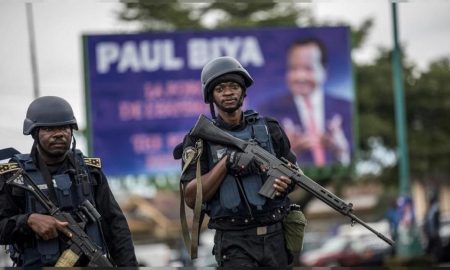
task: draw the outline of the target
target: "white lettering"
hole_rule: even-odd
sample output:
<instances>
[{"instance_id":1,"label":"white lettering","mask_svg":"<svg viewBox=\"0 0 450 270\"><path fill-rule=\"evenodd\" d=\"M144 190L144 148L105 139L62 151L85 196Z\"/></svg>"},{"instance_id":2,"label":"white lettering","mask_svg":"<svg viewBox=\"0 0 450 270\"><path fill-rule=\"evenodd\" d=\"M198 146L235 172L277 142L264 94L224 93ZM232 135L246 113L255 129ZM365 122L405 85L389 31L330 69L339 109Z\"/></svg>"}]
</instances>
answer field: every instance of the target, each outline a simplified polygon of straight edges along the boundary
<instances>
[{"instance_id":1,"label":"white lettering","mask_svg":"<svg viewBox=\"0 0 450 270\"><path fill-rule=\"evenodd\" d=\"M180 58L175 57L174 46L173 41L171 40L166 40L161 43L162 46L161 51L161 56L163 57L163 61L164 65L163 66L165 70L179 70L183 68L183 60Z\"/></svg>"},{"instance_id":2,"label":"white lettering","mask_svg":"<svg viewBox=\"0 0 450 270\"><path fill-rule=\"evenodd\" d=\"M117 72L122 73L128 71L130 68L132 72L137 72L141 71L141 64L139 60L140 56L138 55L138 51L136 47L136 44L132 41L128 41L123 44L120 60L117 67Z\"/></svg>"},{"instance_id":3,"label":"white lettering","mask_svg":"<svg viewBox=\"0 0 450 270\"><path fill-rule=\"evenodd\" d=\"M241 47L242 40L240 37L236 37L232 39L224 38L217 40L219 41L223 44L221 44L224 50L224 55L229 56L236 58L238 58L238 52L240 47Z\"/></svg>"},{"instance_id":4,"label":"white lettering","mask_svg":"<svg viewBox=\"0 0 450 270\"><path fill-rule=\"evenodd\" d=\"M194 38L189 40L187 45L188 59L188 66L192 69L200 69L209 61L217 57L224 56L230 56L235 58L244 66L252 65L256 67L260 67L264 65L264 58L259 45L258 40L254 37L248 36L246 37L233 37L235 38L224 37L208 39L204 38Z\"/></svg>"},{"instance_id":5,"label":"white lettering","mask_svg":"<svg viewBox=\"0 0 450 270\"><path fill-rule=\"evenodd\" d=\"M109 72L110 68L110 66L112 63L117 61L119 57L119 48L117 44L112 42L103 42L96 45L96 64L97 72L101 74Z\"/></svg>"},{"instance_id":6,"label":"white lettering","mask_svg":"<svg viewBox=\"0 0 450 270\"><path fill-rule=\"evenodd\" d=\"M130 72L139 72L146 71L150 72L162 69L163 70L180 70L184 67L184 62L182 58L176 57L174 45L174 41L170 40L156 40L152 42L148 41L142 41L138 42L134 41L127 41L122 44L107 42L98 44L96 49L97 53L97 71L102 74L109 72L113 64L117 64L116 71L119 73Z\"/></svg>"},{"instance_id":7,"label":"white lettering","mask_svg":"<svg viewBox=\"0 0 450 270\"><path fill-rule=\"evenodd\" d=\"M226 55L222 49L222 47L226 49L228 38L224 37L221 38L214 38L209 41L209 49L208 47L209 55L209 60L225 55Z\"/></svg>"},{"instance_id":8,"label":"white lettering","mask_svg":"<svg viewBox=\"0 0 450 270\"><path fill-rule=\"evenodd\" d=\"M264 58L262 54L260 49L259 44L255 37L245 37L243 41L241 54L238 58L240 61L243 66L252 65L258 67L265 65L264 64Z\"/></svg>"},{"instance_id":9,"label":"white lettering","mask_svg":"<svg viewBox=\"0 0 450 270\"><path fill-rule=\"evenodd\" d=\"M193 38L189 40L188 40L187 44L188 60L188 65L190 69L200 69L211 59L207 56L209 55L208 49L208 45L206 39L200 38Z\"/></svg>"},{"instance_id":10,"label":"white lettering","mask_svg":"<svg viewBox=\"0 0 450 270\"><path fill-rule=\"evenodd\" d=\"M96 63L97 72L101 74L107 73L115 68L117 73L132 72L151 72L159 70L168 70L166 71L180 70L184 68L184 59L176 56L174 41L169 39L159 40L127 41L121 44L112 42L103 42L96 45ZM258 42L257 38L250 36L243 37L227 37L205 38L192 38L187 41L187 64L190 69L201 69L209 61L217 57L224 56L230 56L235 58L244 66L251 66L260 67L265 64L265 60Z\"/></svg>"},{"instance_id":11,"label":"white lettering","mask_svg":"<svg viewBox=\"0 0 450 270\"><path fill-rule=\"evenodd\" d=\"M141 61L143 68L147 71L154 71L158 69L160 65L160 60L159 62L158 54L155 49L156 46L157 48L158 41L154 41L153 46L151 46L152 44L151 43L147 41L143 41L141 44L140 48L141 54Z\"/></svg>"}]
</instances>

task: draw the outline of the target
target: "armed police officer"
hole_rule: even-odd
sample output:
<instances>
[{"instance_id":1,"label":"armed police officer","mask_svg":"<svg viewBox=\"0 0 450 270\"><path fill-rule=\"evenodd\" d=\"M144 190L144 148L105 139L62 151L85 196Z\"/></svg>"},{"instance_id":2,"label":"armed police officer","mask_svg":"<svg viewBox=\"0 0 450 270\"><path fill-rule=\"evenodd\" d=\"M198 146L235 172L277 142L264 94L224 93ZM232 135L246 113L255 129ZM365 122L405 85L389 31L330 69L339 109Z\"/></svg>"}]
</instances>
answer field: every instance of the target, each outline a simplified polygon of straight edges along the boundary
<instances>
[{"instance_id":1,"label":"armed police officer","mask_svg":"<svg viewBox=\"0 0 450 270\"><path fill-rule=\"evenodd\" d=\"M194 208L196 199L197 179L201 179L202 187L202 195L206 213L210 218L208 227L216 230L213 253L219 266L253 267L264 266L287 266L290 254L286 249L282 225L290 204L287 194L293 187L292 179L282 176L275 180L274 186L277 196L272 200L259 195L258 192L267 177L263 173L265 169L253 159L236 149L204 141L199 162L201 166L201 177L196 177L196 161L189 162L186 158L198 145L198 139L188 134L183 141L183 163L190 162L181 177L185 192L185 202L190 208ZM231 57L219 57L206 64L201 73L202 90L205 103L209 104L215 125L233 136L247 141L254 140L262 147L279 158L283 157L295 164L295 156L291 153L289 140L276 120L261 116L256 112L251 110L243 111L242 107L247 89L253 84L253 79L237 60Z\"/></svg>"},{"instance_id":2,"label":"armed police officer","mask_svg":"<svg viewBox=\"0 0 450 270\"><path fill-rule=\"evenodd\" d=\"M0 244L9 246L11 257L18 266L53 266L59 259L63 251L67 249L67 241L63 240L63 232L67 232L68 222L63 222L50 215L31 192L21 189L6 182L14 173L21 169L52 202L62 211L70 213L79 224L83 224L84 231L109 258L112 263L117 266L136 266L137 264L130 232L127 222L109 187L107 180L101 169L101 161L97 158L87 158L76 148L73 130L78 128L72 109L68 102L61 98L54 96L44 96L36 99L29 105L23 127L23 134L32 136L34 142L30 154L15 154L8 163L0 165ZM88 201L94 206L101 217L89 218L89 214L82 215L79 211L82 203ZM89 266L89 261L85 254L81 256L75 265L82 266Z\"/></svg>"}]
</instances>

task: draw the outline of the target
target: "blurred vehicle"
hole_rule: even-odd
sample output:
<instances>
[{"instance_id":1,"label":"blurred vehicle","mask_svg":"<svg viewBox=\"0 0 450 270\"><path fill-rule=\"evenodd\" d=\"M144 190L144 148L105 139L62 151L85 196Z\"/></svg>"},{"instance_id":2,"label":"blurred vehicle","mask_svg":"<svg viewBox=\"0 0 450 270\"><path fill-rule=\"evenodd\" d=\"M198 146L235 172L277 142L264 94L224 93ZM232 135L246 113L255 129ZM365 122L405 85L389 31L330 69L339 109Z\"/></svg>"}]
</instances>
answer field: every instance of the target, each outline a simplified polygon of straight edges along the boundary
<instances>
[{"instance_id":1,"label":"blurred vehicle","mask_svg":"<svg viewBox=\"0 0 450 270\"><path fill-rule=\"evenodd\" d=\"M382 265L384 258L391 255L392 251L392 247L379 238L360 224L353 225L345 224L338 227L336 231L336 235L326 240L320 248L310 250L310 251L305 250L300 258L300 263L305 266L371 266ZM373 223L368 223L371 227L390 238L389 223L385 220Z\"/></svg>"},{"instance_id":2,"label":"blurred vehicle","mask_svg":"<svg viewBox=\"0 0 450 270\"><path fill-rule=\"evenodd\" d=\"M320 248L303 253L300 259L302 265L307 266L377 266L382 265L385 257L390 256L391 251L391 247L375 236L369 236L367 235L354 237L346 235L338 235L328 239Z\"/></svg>"},{"instance_id":3,"label":"blurred vehicle","mask_svg":"<svg viewBox=\"0 0 450 270\"><path fill-rule=\"evenodd\" d=\"M305 253L309 251L317 249L321 247L325 241L326 237L325 238L324 234L315 232L309 232L309 231L305 233L303 241L303 246L302 253Z\"/></svg>"}]
</instances>

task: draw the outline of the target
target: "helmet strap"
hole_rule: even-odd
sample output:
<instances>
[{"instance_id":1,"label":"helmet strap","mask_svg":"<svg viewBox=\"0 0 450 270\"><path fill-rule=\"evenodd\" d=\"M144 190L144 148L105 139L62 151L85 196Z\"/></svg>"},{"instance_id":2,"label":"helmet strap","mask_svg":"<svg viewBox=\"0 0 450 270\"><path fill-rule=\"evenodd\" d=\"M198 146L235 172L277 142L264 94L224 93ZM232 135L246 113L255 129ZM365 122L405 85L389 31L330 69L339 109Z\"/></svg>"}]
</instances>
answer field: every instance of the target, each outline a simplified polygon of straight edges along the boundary
<instances>
[{"instance_id":1,"label":"helmet strap","mask_svg":"<svg viewBox=\"0 0 450 270\"><path fill-rule=\"evenodd\" d=\"M75 168L76 174L78 175L82 173L80 169L80 168L76 155L76 140L74 135L73 134L73 129L72 131L72 148L71 150Z\"/></svg>"},{"instance_id":2,"label":"helmet strap","mask_svg":"<svg viewBox=\"0 0 450 270\"><path fill-rule=\"evenodd\" d=\"M31 135L35 142L36 141L38 140L39 127L34 128L31 132Z\"/></svg>"},{"instance_id":3,"label":"helmet strap","mask_svg":"<svg viewBox=\"0 0 450 270\"><path fill-rule=\"evenodd\" d=\"M216 117L214 105L214 103L212 102L208 105L210 105L210 110L211 116L215 121Z\"/></svg>"},{"instance_id":4,"label":"helmet strap","mask_svg":"<svg viewBox=\"0 0 450 270\"><path fill-rule=\"evenodd\" d=\"M76 140L74 135L73 137L73 131L72 133L72 152L75 153L76 147Z\"/></svg>"}]
</instances>

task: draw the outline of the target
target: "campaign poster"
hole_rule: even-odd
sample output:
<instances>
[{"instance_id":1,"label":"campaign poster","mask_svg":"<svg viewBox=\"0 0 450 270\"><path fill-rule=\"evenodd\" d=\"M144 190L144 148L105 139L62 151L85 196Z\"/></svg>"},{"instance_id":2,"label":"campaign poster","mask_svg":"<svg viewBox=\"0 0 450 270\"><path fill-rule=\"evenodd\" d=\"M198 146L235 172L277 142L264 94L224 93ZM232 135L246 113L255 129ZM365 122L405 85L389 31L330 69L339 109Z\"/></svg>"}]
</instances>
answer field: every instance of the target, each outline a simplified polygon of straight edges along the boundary
<instances>
[{"instance_id":1,"label":"campaign poster","mask_svg":"<svg viewBox=\"0 0 450 270\"><path fill-rule=\"evenodd\" d=\"M266 28L201 31L157 32L129 34L95 34L83 35L88 128L90 132L90 144L93 155L101 158L104 171L109 175L148 175L181 171L180 160L174 160L172 153L175 146L182 142L184 136L192 127L201 113L210 118L209 106L203 102L200 74L203 67L208 61L221 56L235 57L252 76L254 84L246 90L247 96L244 103L244 110L253 109L262 115L276 118L291 141L292 149L301 167L314 166L318 167L338 164L349 165L354 153L353 118L354 87L350 51L350 29L346 27L323 27L319 28ZM296 97L302 91L318 93L309 100ZM314 113L306 112L311 107L315 108Z\"/></svg>"}]
</instances>

